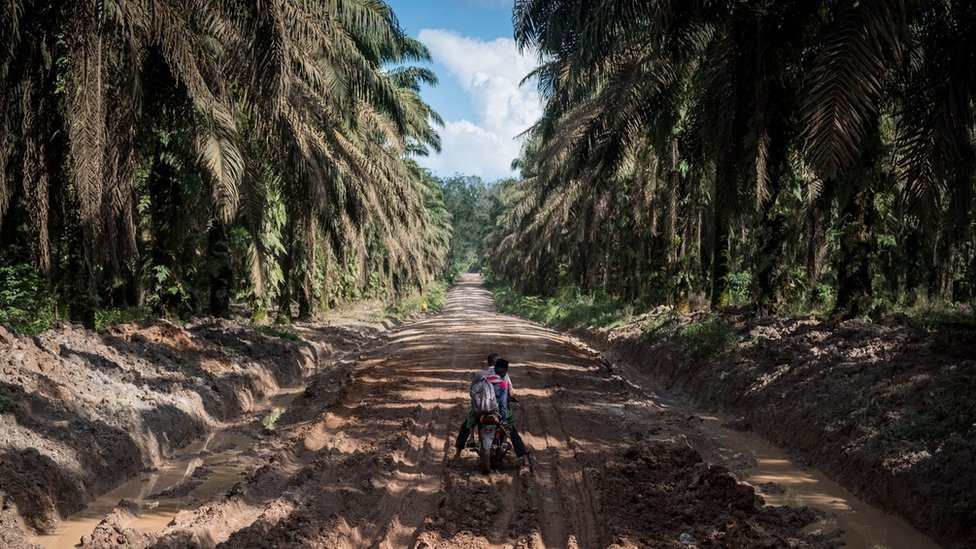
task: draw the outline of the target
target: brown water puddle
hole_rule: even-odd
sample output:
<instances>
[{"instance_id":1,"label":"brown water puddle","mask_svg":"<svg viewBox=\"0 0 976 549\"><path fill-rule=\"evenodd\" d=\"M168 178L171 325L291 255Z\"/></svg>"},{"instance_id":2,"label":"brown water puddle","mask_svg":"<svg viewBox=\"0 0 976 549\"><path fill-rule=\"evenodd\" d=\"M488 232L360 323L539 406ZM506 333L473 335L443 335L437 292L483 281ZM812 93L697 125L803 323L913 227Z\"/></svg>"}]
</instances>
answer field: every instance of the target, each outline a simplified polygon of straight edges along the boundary
<instances>
[{"instance_id":1,"label":"brown water puddle","mask_svg":"<svg viewBox=\"0 0 976 549\"><path fill-rule=\"evenodd\" d=\"M179 451L156 470L130 480L98 498L83 510L66 518L58 532L51 535L35 536L31 541L48 549L65 549L75 547L85 535L91 534L97 525L124 499L138 504L139 516L122 526L146 533L161 532L179 512L194 509L226 491L242 478L251 464L242 455L259 442L258 436L240 432L236 426L215 432ZM269 410L284 409L304 390L305 386L281 388L273 399Z\"/></svg>"},{"instance_id":2,"label":"brown water puddle","mask_svg":"<svg viewBox=\"0 0 976 549\"><path fill-rule=\"evenodd\" d=\"M807 526L804 531L811 534L843 532L840 537L847 549L941 549L939 545L900 518L882 511L863 501L816 469L795 466L784 452L755 433L737 431L723 426L729 419L715 414L700 411L684 402L649 388L653 386L652 380L629 368L622 367L626 378L637 386L656 404L673 413L696 416L702 419L705 433L724 448L718 452L732 463L755 462L754 466L744 467L741 473L744 481L750 483L761 493L768 506L807 506L825 512L825 519Z\"/></svg>"},{"instance_id":3,"label":"brown water puddle","mask_svg":"<svg viewBox=\"0 0 976 549\"><path fill-rule=\"evenodd\" d=\"M842 531L841 539L847 549L940 549L939 545L898 517L885 513L860 499L819 471L794 465L784 452L757 434L732 430L723 426L727 419L712 414L696 413L704 422L704 430L730 452L729 458L753 458L757 464L742 471L743 480L755 486L769 506L808 506L825 512L825 518L804 528L805 532L815 534ZM658 402L666 408L686 410L683 406L675 406L675 402Z\"/></svg>"}]
</instances>

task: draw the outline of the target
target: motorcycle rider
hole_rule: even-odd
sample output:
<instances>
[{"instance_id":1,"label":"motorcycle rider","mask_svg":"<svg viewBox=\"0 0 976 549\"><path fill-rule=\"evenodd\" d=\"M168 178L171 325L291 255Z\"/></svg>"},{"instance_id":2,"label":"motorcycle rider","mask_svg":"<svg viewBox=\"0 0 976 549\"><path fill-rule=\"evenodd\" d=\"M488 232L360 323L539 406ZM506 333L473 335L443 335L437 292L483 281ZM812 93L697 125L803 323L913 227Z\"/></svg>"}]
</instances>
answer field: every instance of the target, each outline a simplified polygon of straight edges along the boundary
<instances>
[{"instance_id":1,"label":"motorcycle rider","mask_svg":"<svg viewBox=\"0 0 976 549\"><path fill-rule=\"evenodd\" d=\"M528 465L527 451L515 425L513 412L508 406L508 402L519 402L512 393L512 384L508 373L509 361L497 357L497 353L493 353L488 356L488 368L475 374L473 380L484 378L493 384L499 404L499 411L507 430L517 457L521 459L522 464ZM459 458L466 442L470 435L471 429L478 421L473 411L469 411L468 415L462 423L455 444L455 451L454 460Z\"/></svg>"},{"instance_id":2,"label":"motorcycle rider","mask_svg":"<svg viewBox=\"0 0 976 549\"><path fill-rule=\"evenodd\" d=\"M456 447L455 459L459 458L465 444L469 439L471 435L471 430L468 424L468 419L467 415L461 423L455 445ZM481 376L487 376L489 370L493 371L496 362L501 356L497 353L492 352L487 356L486 363L486 368L476 373L472 379L472 383Z\"/></svg>"}]
</instances>

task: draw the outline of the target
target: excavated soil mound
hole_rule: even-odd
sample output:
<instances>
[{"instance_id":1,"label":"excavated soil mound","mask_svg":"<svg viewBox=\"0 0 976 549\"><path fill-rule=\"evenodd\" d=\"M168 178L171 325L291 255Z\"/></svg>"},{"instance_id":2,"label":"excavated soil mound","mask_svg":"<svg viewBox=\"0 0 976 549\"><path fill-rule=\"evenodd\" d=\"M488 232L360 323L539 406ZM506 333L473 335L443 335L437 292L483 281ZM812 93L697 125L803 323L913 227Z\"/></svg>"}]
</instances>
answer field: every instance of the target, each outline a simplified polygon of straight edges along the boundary
<instances>
[{"instance_id":1,"label":"excavated soil mound","mask_svg":"<svg viewBox=\"0 0 976 549\"><path fill-rule=\"evenodd\" d=\"M646 376L655 386L667 388L737 418L730 426L756 431L795 455L798 460L817 467L860 496L886 511L901 515L946 546L956 548L976 547L976 374L976 335L971 328L946 325L930 330L901 317L874 323L852 321L833 326L815 319L775 317L754 318L727 313L718 319L734 332L735 348L714 358L702 358L693 341L681 336L681 328L703 317L675 315L663 309L618 329L577 334L597 347L604 348L633 375Z\"/></svg>"},{"instance_id":2,"label":"excavated soil mound","mask_svg":"<svg viewBox=\"0 0 976 549\"><path fill-rule=\"evenodd\" d=\"M363 330L332 329L330 338L309 328L298 328L310 336L303 339L292 333L259 330L224 320L204 320L186 328L165 322L123 324L97 334L69 324L60 324L37 337L25 337L0 324L0 539L0 546L27 547L24 531L49 532L57 528L62 519L126 479L157 466L168 454L264 403L282 386L298 383L318 368L320 359L358 339L360 343L371 335Z\"/></svg>"},{"instance_id":3,"label":"excavated soil mound","mask_svg":"<svg viewBox=\"0 0 976 549\"><path fill-rule=\"evenodd\" d=\"M743 548L804 547L815 546L810 541L783 534L783 527L791 523L799 527L815 520L818 514L807 508L796 509L763 507L763 500L752 487L741 483L725 468L703 462L701 455L687 444L659 443L637 445L601 464L594 464L601 473L599 483L601 500L607 509L608 529L613 532L618 545L622 547L686 547L692 542L701 547L739 547Z\"/></svg>"}]
</instances>

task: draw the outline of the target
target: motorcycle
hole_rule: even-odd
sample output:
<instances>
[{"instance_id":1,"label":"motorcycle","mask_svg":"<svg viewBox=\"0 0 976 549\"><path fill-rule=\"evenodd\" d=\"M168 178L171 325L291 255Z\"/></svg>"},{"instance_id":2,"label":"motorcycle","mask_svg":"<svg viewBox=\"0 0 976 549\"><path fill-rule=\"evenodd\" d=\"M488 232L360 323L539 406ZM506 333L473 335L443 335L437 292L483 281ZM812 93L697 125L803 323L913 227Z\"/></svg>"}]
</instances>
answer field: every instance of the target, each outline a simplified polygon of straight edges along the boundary
<instances>
[{"instance_id":1,"label":"motorcycle","mask_svg":"<svg viewBox=\"0 0 976 549\"><path fill-rule=\"evenodd\" d=\"M508 442L509 436L507 429L499 414L492 413L483 415L478 418L477 433L478 433L477 450L479 457L479 464L482 471L487 474L493 469L497 469L511 448L511 444Z\"/></svg>"}]
</instances>

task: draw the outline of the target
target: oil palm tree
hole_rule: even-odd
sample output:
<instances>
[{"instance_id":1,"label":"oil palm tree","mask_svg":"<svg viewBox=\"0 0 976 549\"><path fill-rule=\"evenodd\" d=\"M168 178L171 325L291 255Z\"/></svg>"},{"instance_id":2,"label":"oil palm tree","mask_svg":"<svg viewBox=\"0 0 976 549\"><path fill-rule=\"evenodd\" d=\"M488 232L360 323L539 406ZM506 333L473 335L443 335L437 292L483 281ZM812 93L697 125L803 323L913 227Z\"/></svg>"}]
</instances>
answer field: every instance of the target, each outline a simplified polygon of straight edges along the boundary
<instances>
[{"instance_id":1,"label":"oil palm tree","mask_svg":"<svg viewBox=\"0 0 976 549\"><path fill-rule=\"evenodd\" d=\"M14 199L31 205L24 219L38 240L32 255L43 271L51 269L50 241L51 226L68 235L78 234L84 294L97 293L106 277L137 279L139 238L137 171L149 172L148 186L175 184L176 180L153 179L151 166L159 162L158 132L179 132L191 146L179 151L181 169L202 173L207 207L199 213L215 245L226 239L230 225L241 223L250 235L251 283L264 291L263 276L274 257L265 244L269 195L280 191L285 207L282 302L290 303L290 287L297 279L307 302L320 233L339 247L362 245L363 224L383 228L387 236L422 217L424 189L403 159L440 145L431 123L440 119L419 97L419 82L434 80L431 72L418 68L384 69L390 63L403 64L429 57L422 45L404 35L386 3L361 0L191 3L180 0L140 0L83 2L14 0L5 2L0 28L3 39L0 131L0 222ZM384 245L410 248L394 256L406 262L421 244L386 238ZM164 96L169 107L155 108ZM420 271L407 269L410 278Z\"/></svg>"}]
</instances>

